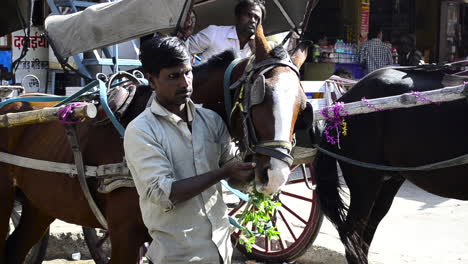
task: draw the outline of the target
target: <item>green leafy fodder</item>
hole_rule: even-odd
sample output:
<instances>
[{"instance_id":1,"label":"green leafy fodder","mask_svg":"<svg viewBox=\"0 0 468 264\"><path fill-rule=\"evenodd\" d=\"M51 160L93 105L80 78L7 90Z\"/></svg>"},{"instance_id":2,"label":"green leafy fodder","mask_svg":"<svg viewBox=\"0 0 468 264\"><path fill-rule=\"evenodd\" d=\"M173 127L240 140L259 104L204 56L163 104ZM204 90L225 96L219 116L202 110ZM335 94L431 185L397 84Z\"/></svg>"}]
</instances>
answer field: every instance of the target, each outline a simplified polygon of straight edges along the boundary
<instances>
[{"instance_id":1,"label":"green leafy fodder","mask_svg":"<svg viewBox=\"0 0 468 264\"><path fill-rule=\"evenodd\" d=\"M238 242L245 247L248 252L252 252L253 245L255 244L257 236L264 236L267 240L279 239L279 235L280 233L273 224L271 218L275 215L276 211L281 205L281 203L274 201L271 197L258 192L253 187L253 191L249 195L249 200L243 212L235 216L240 224L241 225L239 238Z\"/></svg>"}]
</instances>

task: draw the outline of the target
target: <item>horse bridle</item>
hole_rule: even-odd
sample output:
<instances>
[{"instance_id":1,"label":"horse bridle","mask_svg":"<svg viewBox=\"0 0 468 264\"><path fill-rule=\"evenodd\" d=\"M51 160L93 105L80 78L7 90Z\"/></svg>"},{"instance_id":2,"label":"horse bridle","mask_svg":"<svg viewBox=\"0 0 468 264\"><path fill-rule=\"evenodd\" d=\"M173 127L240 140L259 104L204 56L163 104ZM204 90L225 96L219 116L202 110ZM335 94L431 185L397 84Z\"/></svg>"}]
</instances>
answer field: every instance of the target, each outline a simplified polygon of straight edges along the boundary
<instances>
[{"instance_id":1,"label":"horse bridle","mask_svg":"<svg viewBox=\"0 0 468 264\"><path fill-rule=\"evenodd\" d=\"M259 141L256 135L255 128L253 124L251 113L251 108L255 105L263 103L265 93L265 74L275 68L283 66L288 67L294 71L300 77L299 71L296 66L292 63L289 57L285 59L269 58L258 63L252 64L253 58L251 58L242 77L229 87L233 89L241 87L231 112L230 119L230 123L234 113L239 110L242 118L242 129L246 140L238 140L242 153L244 157L254 154L259 154L269 156L285 162L290 166L293 164L293 158L291 155L293 143L289 141L275 140L269 140Z\"/></svg>"}]
</instances>

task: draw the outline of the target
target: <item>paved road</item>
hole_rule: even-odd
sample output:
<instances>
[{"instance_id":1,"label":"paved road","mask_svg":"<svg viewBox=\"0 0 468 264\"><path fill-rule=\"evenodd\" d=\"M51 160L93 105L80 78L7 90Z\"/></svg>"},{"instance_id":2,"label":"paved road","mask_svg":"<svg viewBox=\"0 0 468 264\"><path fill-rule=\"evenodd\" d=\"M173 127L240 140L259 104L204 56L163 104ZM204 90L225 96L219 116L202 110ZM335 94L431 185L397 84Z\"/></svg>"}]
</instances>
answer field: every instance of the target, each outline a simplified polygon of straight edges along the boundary
<instances>
[{"instance_id":1,"label":"paved road","mask_svg":"<svg viewBox=\"0 0 468 264\"><path fill-rule=\"evenodd\" d=\"M461 201L443 198L426 193L410 183L405 183L395 199L393 206L386 218L381 222L370 251L370 262L376 264L414 263L419 264L438 264L442 263L455 264L468 264L468 201ZM343 247L338 239L337 232L328 221L324 221L319 235L313 247L302 257L298 259L297 264L310 264L329 263L338 264L345 263L343 255ZM43 262L50 264L72 263L72 261L57 260ZM60 228L70 229L71 225L55 224L51 229ZM73 261L76 264L94 263L92 261ZM237 260L235 264L245 263L245 260Z\"/></svg>"}]
</instances>

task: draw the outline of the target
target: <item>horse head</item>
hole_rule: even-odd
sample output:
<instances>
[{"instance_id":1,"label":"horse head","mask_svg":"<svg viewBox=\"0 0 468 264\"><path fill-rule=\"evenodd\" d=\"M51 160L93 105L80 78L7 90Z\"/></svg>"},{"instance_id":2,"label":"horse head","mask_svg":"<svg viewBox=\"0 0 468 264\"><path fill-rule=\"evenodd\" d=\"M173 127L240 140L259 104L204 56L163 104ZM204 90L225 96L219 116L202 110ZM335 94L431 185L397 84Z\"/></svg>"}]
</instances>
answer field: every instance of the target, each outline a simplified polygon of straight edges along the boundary
<instances>
[{"instance_id":1,"label":"horse head","mask_svg":"<svg viewBox=\"0 0 468 264\"><path fill-rule=\"evenodd\" d=\"M272 194L280 190L282 186L286 183L291 171L290 168L293 161L291 154L293 143L295 124L301 111L306 108L306 97L301 86L298 68L302 65L306 56L300 56L305 51L301 47L292 55L293 61L281 46L271 49L263 34L263 29L259 25L255 37L256 41L255 60L246 69L246 81L240 93L243 101L242 106L242 111L238 111L237 122L233 122L235 136L240 142L240 148L244 155L244 159L256 162L255 179L257 191L267 194Z\"/></svg>"}]
</instances>

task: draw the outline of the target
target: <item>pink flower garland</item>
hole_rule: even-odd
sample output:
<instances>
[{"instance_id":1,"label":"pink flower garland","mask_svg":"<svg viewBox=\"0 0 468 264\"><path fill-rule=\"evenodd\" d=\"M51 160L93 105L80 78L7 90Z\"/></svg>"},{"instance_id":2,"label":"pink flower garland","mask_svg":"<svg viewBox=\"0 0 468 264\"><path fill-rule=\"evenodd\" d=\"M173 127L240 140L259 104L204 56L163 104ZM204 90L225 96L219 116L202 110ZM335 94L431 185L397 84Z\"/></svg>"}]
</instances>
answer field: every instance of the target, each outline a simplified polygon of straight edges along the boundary
<instances>
[{"instance_id":1,"label":"pink flower garland","mask_svg":"<svg viewBox=\"0 0 468 264\"><path fill-rule=\"evenodd\" d=\"M321 108L320 113L327 119L327 125L324 131L324 134L326 138L328 143L335 145L340 143L340 134L346 135L346 128L345 117L349 114L344 111L344 102L339 102L334 105L329 107ZM331 130L336 130L336 138L331 134ZM331 111L332 115L329 115Z\"/></svg>"}]
</instances>

